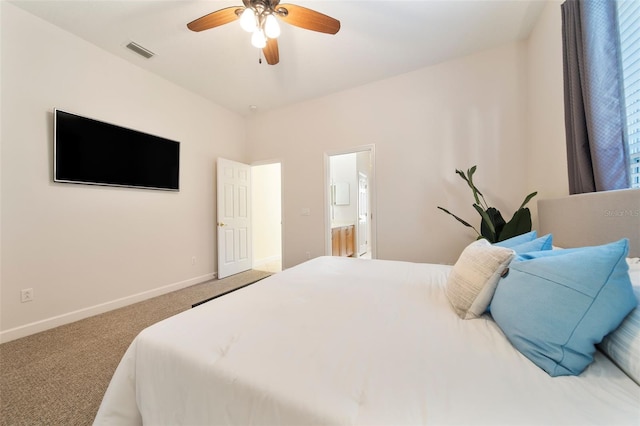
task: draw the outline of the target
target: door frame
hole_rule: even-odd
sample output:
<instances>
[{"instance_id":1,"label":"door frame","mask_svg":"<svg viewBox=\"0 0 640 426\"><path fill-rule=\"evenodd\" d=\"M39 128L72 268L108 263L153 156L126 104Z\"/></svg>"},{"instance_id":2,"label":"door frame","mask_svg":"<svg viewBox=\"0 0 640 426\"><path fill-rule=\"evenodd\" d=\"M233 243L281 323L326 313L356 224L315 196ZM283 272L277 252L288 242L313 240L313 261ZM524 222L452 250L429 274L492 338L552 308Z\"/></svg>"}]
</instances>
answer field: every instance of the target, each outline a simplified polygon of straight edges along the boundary
<instances>
[{"instance_id":1,"label":"door frame","mask_svg":"<svg viewBox=\"0 0 640 426\"><path fill-rule=\"evenodd\" d=\"M371 168L369 179L369 203L370 237L371 259L377 258L377 201L376 192L377 186L376 175L375 144L369 144L360 146L338 150L325 151L324 156L324 193L325 251L325 255L331 256L332 252L331 239L331 186L330 157L335 156L369 151L370 155Z\"/></svg>"},{"instance_id":2,"label":"door frame","mask_svg":"<svg viewBox=\"0 0 640 426\"><path fill-rule=\"evenodd\" d=\"M357 256L360 257L362 246L361 221L361 217L365 216L366 240L364 245L367 251L370 251L370 245L368 240L370 224L370 213L368 204L370 203L369 188L369 176L361 171L358 171L358 218L356 224L357 234L356 248ZM364 193L366 194L366 210L364 215L360 215L362 206L360 202L362 189L361 184L364 179L365 185Z\"/></svg>"}]
</instances>

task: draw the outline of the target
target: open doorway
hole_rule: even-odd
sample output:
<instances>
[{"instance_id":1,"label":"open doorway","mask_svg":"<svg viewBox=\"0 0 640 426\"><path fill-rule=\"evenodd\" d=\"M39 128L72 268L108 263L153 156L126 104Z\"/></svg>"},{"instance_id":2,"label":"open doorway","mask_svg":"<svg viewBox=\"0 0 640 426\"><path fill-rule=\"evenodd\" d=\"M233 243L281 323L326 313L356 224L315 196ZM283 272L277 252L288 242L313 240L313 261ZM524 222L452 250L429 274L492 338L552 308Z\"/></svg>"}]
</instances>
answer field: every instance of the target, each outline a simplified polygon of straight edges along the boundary
<instances>
[{"instance_id":1,"label":"open doorway","mask_svg":"<svg viewBox=\"0 0 640 426\"><path fill-rule=\"evenodd\" d=\"M375 213L374 192L375 186L375 174L374 145L368 145L347 150L325 153L325 173L326 179L325 190L326 244L325 255L344 256L364 258L376 258Z\"/></svg>"},{"instance_id":2,"label":"open doorway","mask_svg":"<svg viewBox=\"0 0 640 426\"><path fill-rule=\"evenodd\" d=\"M281 162L255 164L251 166L252 186L252 198L253 258L252 268L276 273L282 270L282 195Z\"/></svg>"}]
</instances>

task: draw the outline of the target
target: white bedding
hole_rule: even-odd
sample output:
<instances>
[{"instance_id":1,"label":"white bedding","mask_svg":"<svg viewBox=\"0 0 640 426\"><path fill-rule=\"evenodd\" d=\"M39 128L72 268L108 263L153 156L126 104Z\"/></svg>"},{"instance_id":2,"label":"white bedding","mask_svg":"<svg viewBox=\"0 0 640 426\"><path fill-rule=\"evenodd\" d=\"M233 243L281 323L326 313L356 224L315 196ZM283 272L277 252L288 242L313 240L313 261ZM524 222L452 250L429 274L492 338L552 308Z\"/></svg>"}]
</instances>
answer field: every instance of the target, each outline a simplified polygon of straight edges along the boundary
<instances>
[{"instance_id":1,"label":"white bedding","mask_svg":"<svg viewBox=\"0 0 640 426\"><path fill-rule=\"evenodd\" d=\"M276 424L303 425L317 424L404 425L431 424L486 425L535 425L640 424L640 388L598 351L595 361L581 376L550 377L513 348L490 317L464 321L457 317L443 293L450 266L331 257L321 257L274 275L258 283L216 299L147 328L134 340L114 375L94 424L204 425L208 424L255 425Z\"/></svg>"}]
</instances>

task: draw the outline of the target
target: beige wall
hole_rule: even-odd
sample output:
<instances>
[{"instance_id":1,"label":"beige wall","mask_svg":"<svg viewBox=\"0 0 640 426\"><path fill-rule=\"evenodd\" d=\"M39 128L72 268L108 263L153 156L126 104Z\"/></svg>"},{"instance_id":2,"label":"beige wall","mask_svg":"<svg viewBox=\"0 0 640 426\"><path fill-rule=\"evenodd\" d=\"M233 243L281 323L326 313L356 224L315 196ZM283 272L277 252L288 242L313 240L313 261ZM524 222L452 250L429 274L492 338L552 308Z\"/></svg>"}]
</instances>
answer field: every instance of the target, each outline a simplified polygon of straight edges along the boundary
<instances>
[{"instance_id":1,"label":"beige wall","mask_svg":"<svg viewBox=\"0 0 640 426\"><path fill-rule=\"evenodd\" d=\"M277 157L285 159L287 166L284 176L284 265L291 266L304 261L306 251L315 256L324 255L325 242L323 206L324 201L323 156L325 152L372 144L376 150L377 253L379 258L432 262L453 262L461 250L475 235L435 208L440 204L474 221L477 214L471 208L472 196L453 170L478 165L477 182L498 208L511 213L533 187L527 181L526 45L517 43L328 96L252 117L248 125L249 154L252 160ZM311 216L301 215L302 208L310 208Z\"/></svg>"},{"instance_id":2,"label":"beige wall","mask_svg":"<svg viewBox=\"0 0 640 426\"><path fill-rule=\"evenodd\" d=\"M214 164L217 156L245 161L244 119L104 51L7 3L1 2L2 69L1 92L2 189L1 237L0 338L9 339L211 278L216 270L214 229ZM54 107L181 141L180 192L157 191L52 183L52 111ZM20 303L22 288L34 288L35 301Z\"/></svg>"},{"instance_id":3,"label":"beige wall","mask_svg":"<svg viewBox=\"0 0 640 426\"><path fill-rule=\"evenodd\" d=\"M528 164L527 185L540 193L536 199L560 197L568 194L568 183L566 149L565 143L563 77L561 21L560 1L554 0L545 7L527 43L528 59L527 133L529 137L527 148L527 160ZM534 224L537 224L537 210L534 201L531 205L534 216Z\"/></svg>"}]
</instances>

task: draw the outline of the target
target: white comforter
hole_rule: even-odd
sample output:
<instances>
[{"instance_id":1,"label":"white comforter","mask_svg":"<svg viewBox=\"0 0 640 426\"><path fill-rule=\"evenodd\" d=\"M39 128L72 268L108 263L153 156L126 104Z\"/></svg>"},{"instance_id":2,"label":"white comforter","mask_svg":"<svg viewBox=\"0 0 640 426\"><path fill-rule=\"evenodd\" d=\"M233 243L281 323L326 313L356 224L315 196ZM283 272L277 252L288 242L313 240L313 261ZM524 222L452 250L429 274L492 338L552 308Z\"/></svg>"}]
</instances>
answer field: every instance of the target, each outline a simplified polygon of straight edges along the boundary
<instances>
[{"instance_id":1,"label":"white comforter","mask_svg":"<svg viewBox=\"0 0 640 426\"><path fill-rule=\"evenodd\" d=\"M200 425L211 424L247 425L286 424L290 425L331 424L389 425L448 424L612 425L640 423L640 388L598 351L595 362L580 377L550 377L513 348L490 317L465 321L458 318L451 308L442 289L451 267L403 262L321 257L209 302L147 328L134 340L121 362L106 393L96 419L96 424Z\"/></svg>"}]
</instances>

